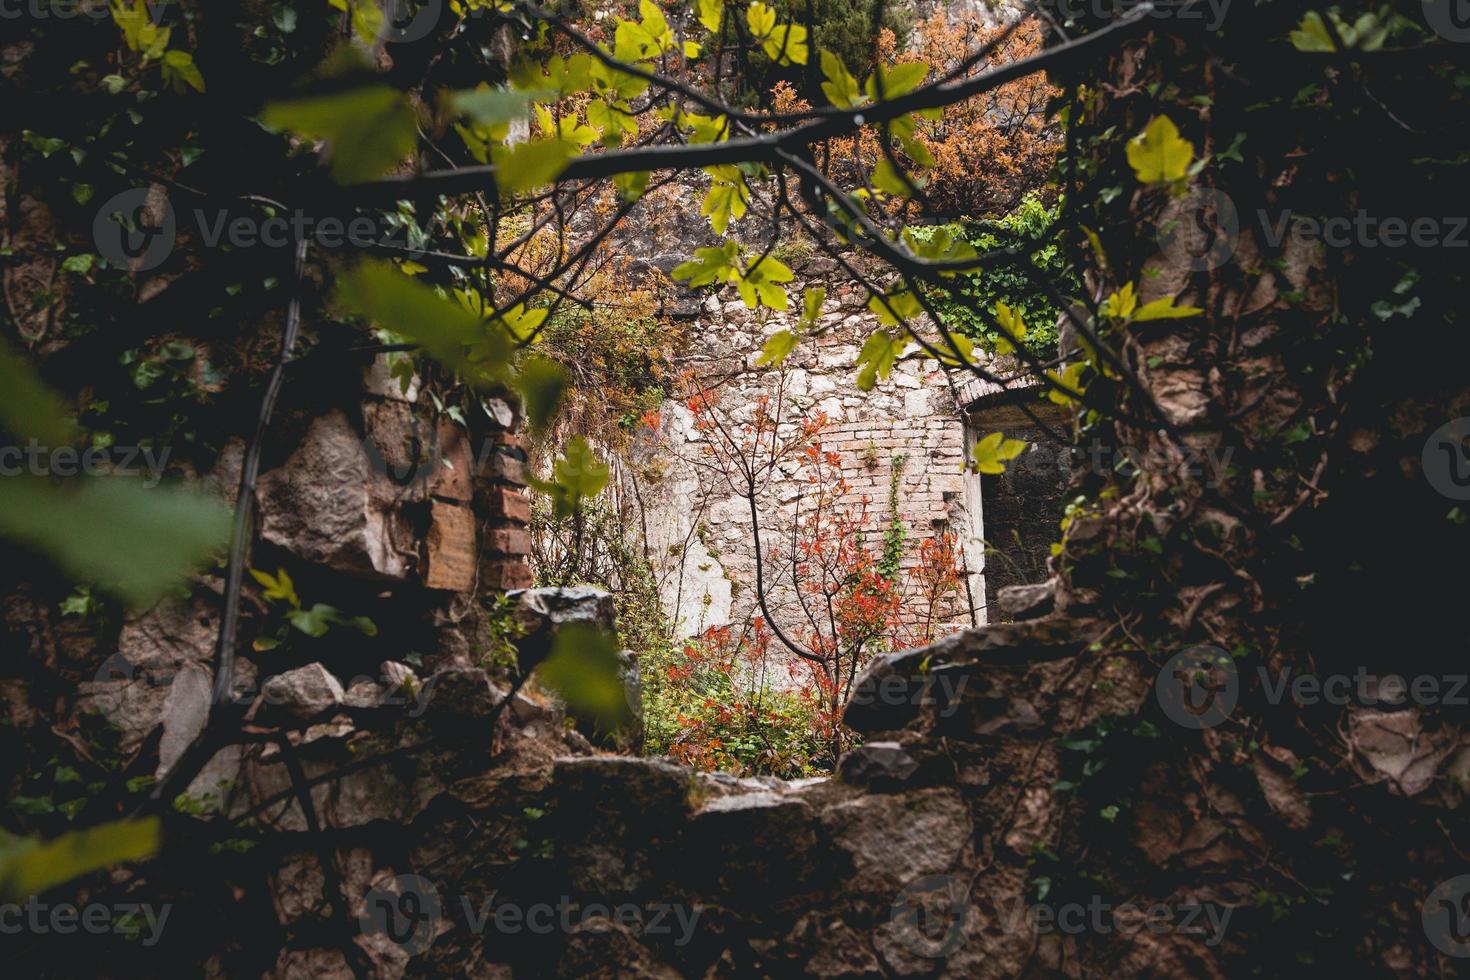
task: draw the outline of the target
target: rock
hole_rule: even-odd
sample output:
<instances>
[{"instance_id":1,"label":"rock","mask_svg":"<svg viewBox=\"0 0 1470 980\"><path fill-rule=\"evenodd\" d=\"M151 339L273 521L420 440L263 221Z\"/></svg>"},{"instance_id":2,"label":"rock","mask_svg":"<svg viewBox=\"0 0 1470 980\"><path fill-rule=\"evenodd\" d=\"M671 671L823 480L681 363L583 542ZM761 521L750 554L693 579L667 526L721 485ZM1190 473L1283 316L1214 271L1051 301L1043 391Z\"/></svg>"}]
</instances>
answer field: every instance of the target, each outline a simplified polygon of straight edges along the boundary
<instances>
[{"instance_id":1,"label":"rock","mask_svg":"<svg viewBox=\"0 0 1470 980\"><path fill-rule=\"evenodd\" d=\"M1002 613L1010 619L1017 621L1035 619L1050 614L1053 610L1055 602L1055 582L1050 581L1042 583L1003 587L997 592L997 603Z\"/></svg>"},{"instance_id":2,"label":"rock","mask_svg":"<svg viewBox=\"0 0 1470 980\"><path fill-rule=\"evenodd\" d=\"M549 794L556 801L552 828L558 843L558 854L568 871L567 885L612 900L674 871L677 854L670 847L681 831L688 812L692 770L660 760L619 756L563 757L555 761Z\"/></svg>"},{"instance_id":3,"label":"rock","mask_svg":"<svg viewBox=\"0 0 1470 980\"><path fill-rule=\"evenodd\" d=\"M409 402L417 402L421 381L416 374L411 375L408 387L405 391L399 379L391 376L390 354L378 354L364 371L363 389L365 394L386 399ZM408 354L397 354L392 356L406 359Z\"/></svg>"},{"instance_id":4,"label":"rock","mask_svg":"<svg viewBox=\"0 0 1470 980\"><path fill-rule=\"evenodd\" d=\"M482 400L482 404L491 421L501 429L508 430L514 426L515 420L515 413L509 403L500 398L487 398Z\"/></svg>"},{"instance_id":5,"label":"rock","mask_svg":"<svg viewBox=\"0 0 1470 980\"><path fill-rule=\"evenodd\" d=\"M91 681L81 682L75 709L79 713L98 712L119 728L121 735L119 750L127 754L137 749L152 730L163 721L175 676L188 665L195 665L210 675L218 628L217 612L204 597L187 602L165 602L139 617L124 623L118 635L116 652L99 665ZM180 733L188 727L181 714L175 722ZM187 692L181 692L177 710L182 711Z\"/></svg>"},{"instance_id":6,"label":"rock","mask_svg":"<svg viewBox=\"0 0 1470 980\"><path fill-rule=\"evenodd\" d=\"M695 869L699 884L728 895L774 894L778 891L794 892L808 885L814 872L818 825L813 807L800 798L765 790L716 797L704 803L695 816L687 836L680 843L686 850L688 868Z\"/></svg>"},{"instance_id":7,"label":"rock","mask_svg":"<svg viewBox=\"0 0 1470 980\"><path fill-rule=\"evenodd\" d=\"M1434 784L1440 765L1460 747L1461 737L1459 731L1450 727L1429 728L1425 726L1418 710L1385 712L1379 710L1354 708L1349 710L1349 742L1354 751L1353 764L1363 778L1371 782L1386 781L1391 790L1407 797L1415 796Z\"/></svg>"},{"instance_id":8,"label":"rock","mask_svg":"<svg viewBox=\"0 0 1470 980\"><path fill-rule=\"evenodd\" d=\"M973 830L968 806L958 792L947 787L896 794L864 795L827 807L820 815L835 844L850 856L855 872L844 887L849 890L891 897L907 882L915 878L950 872L969 846Z\"/></svg>"},{"instance_id":9,"label":"rock","mask_svg":"<svg viewBox=\"0 0 1470 980\"><path fill-rule=\"evenodd\" d=\"M346 690L343 700L345 705L350 708L367 709L381 707L387 704L412 704L421 689L418 679L411 668L401 663L386 661L380 665L380 678L362 677L353 678Z\"/></svg>"},{"instance_id":10,"label":"rock","mask_svg":"<svg viewBox=\"0 0 1470 980\"><path fill-rule=\"evenodd\" d=\"M572 586L516 590L508 593L508 597L514 605L514 614L523 627L529 632L574 622L587 623L609 631L614 627L616 614L613 596L605 590L589 586Z\"/></svg>"},{"instance_id":11,"label":"rock","mask_svg":"<svg viewBox=\"0 0 1470 980\"><path fill-rule=\"evenodd\" d=\"M382 506L379 497L391 495L391 486L381 495L370 492L369 481L389 482L386 475L372 471L362 438L340 410L315 419L297 449L283 465L262 475L257 488L261 537L305 560L357 576L395 581L405 579L408 571L396 539L410 543L412 538Z\"/></svg>"},{"instance_id":12,"label":"rock","mask_svg":"<svg viewBox=\"0 0 1470 980\"><path fill-rule=\"evenodd\" d=\"M308 721L343 703L344 693L340 682L319 662L269 677L262 686L261 694L266 712L273 716L299 721Z\"/></svg>"},{"instance_id":13,"label":"rock","mask_svg":"<svg viewBox=\"0 0 1470 980\"><path fill-rule=\"evenodd\" d=\"M417 700L436 716L463 719L487 720L498 711L499 706L506 696L506 692L491 681L487 672L481 668L450 668L434 674L427 680Z\"/></svg>"},{"instance_id":14,"label":"rock","mask_svg":"<svg viewBox=\"0 0 1470 980\"><path fill-rule=\"evenodd\" d=\"M845 753L839 763L839 774L845 782L876 788L897 787L908 781L919 768L919 763L896 742L870 742Z\"/></svg>"},{"instance_id":15,"label":"rock","mask_svg":"<svg viewBox=\"0 0 1470 980\"><path fill-rule=\"evenodd\" d=\"M161 779L206 726L211 708L213 673L195 662L185 665L175 676L169 688L162 710L163 733L159 746L159 763L154 775Z\"/></svg>"}]
</instances>

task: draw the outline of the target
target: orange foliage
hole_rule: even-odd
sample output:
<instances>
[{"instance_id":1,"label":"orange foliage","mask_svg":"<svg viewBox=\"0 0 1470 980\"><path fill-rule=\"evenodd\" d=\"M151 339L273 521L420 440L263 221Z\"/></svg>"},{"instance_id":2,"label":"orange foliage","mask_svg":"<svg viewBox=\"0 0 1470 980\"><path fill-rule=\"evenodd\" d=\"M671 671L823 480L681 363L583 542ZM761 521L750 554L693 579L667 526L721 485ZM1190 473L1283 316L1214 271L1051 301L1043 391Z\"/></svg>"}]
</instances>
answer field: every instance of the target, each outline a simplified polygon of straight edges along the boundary
<instances>
[{"instance_id":1,"label":"orange foliage","mask_svg":"<svg viewBox=\"0 0 1470 980\"><path fill-rule=\"evenodd\" d=\"M944 109L938 119L919 119L916 136L934 159L933 166L918 168L895 147L936 215L944 217L991 217L1010 211L1025 194L1043 184L1060 147L1057 131L1045 118L1046 105L1058 92L1039 72ZM931 66L927 82L950 74L968 57L996 38L1003 29L950 18L940 10L916 28L910 50L897 54L897 62L921 61ZM861 184L881 157L877 133L870 127L855 137L831 141L827 166L839 178ZM986 58L969 67L964 77L972 77L1039 52L1043 35L1039 25L1024 26ZM892 32L884 31L878 47L884 60L895 58ZM794 93L777 92L778 106L784 93L787 103L795 103Z\"/></svg>"}]
</instances>

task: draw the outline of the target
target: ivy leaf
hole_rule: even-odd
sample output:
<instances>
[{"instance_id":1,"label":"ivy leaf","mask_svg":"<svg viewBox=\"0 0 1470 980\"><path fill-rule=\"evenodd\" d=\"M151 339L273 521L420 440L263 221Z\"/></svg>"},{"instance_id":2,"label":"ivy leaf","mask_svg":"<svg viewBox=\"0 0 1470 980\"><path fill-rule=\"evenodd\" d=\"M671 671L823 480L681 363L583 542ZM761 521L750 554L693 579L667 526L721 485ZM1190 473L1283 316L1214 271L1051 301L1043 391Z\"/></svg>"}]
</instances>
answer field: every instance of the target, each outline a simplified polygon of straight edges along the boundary
<instances>
[{"instance_id":1,"label":"ivy leaf","mask_svg":"<svg viewBox=\"0 0 1470 980\"><path fill-rule=\"evenodd\" d=\"M5 394L0 400L0 422L12 435L33 438L56 446L69 445L77 438L77 429L70 419L71 409L49 388L40 381L36 369L25 357L14 350L4 338L0 338L0 388Z\"/></svg>"},{"instance_id":2,"label":"ivy leaf","mask_svg":"<svg viewBox=\"0 0 1470 980\"><path fill-rule=\"evenodd\" d=\"M854 108L862 98L857 80L849 72L840 57L823 48L820 52L820 64L826 80L821 85L821 89L833 106L841 108Z\"/></svg>"},{"instance_id":3,"label":"ivy leaf","mask_svg":"<svg viewBox=\"0 0 1470 980\"><path fill-rule=\"evenodd\" d=\"M1144 305L1136 310L1132 318L1133 322L1142 322L1152 320L1185 318L1197 315L1203 312L1201 308L1190 306L1175 306L1175 297L1164 297Z\"/></svg>"},{"instance_id":4,"label":"ivy leaf","mask_svg":"<svg viewBox=\"0 0 1470 980\"><path fill-rule=\"evenodd\" d=\"M495 88L485 85L472 90L463 90L452 93L450 101L455 111L468 116L477 123L484 126L501 125L526 116L530 101L534 93Z\"/></svg>"},{"instance_id":5,"label":"ivy leaf","mask_svg":"<svg viewBox=\"0 0 1470 980\"><path fill-rule=\"evenodd\" d=\"M777 25L762 41L763 48L768 57L780 65L789 65L793 64L806 65L809 55L806 26L794 25Z\"/></svg>"},{"instance_id":6,"label":"ivy leaf","mask_svg":"<svg viewBox=\"0 0 1470 980\"><path fill-rule=\"evenodd\" d=\"M896 331L877 330L866 339L858 355L857 363L861 367L856 382L860 390L869 391L875 387L877 380L888 377L898 357L902 355L908 344L907 340Z\"/></svg>"},{"instance_id":7,"label":"ivy leaf","mask_svg":"<svg viewBox=\"0 0 1470 980\"><path fill-rule=\"evenodd\" d=\"M1322 17L1317 11L1309 11L1303 17L1297 29L1290 32L1289 38L1294 47L1299 51L1308 52L1330 52L1335 50L1335 45Z\"/></svg>"},{"instance_id":8,"label":"ivy leaf","mask_svg":"<svg viewBox=\"0 0 1470 980\"><path fill-rule=\"evenodd\" d=\"M502 377L509 358L509 338L504 330L487 331L479 314L458 302L444 298L431 288L399 273L391 264L373 261L365 261L338 277L337 298L341 304L422 346L429 355L452 370L459 371L473 380L483 381Z\"/></svg>"},{"instance_id":9,"label":"ivy leaf","mask_svg":"<svg viewBox=\"0 0 1470 980\"><path fill-rule=\"evenodd\" d=\"M126 862L146 859L157 853L160 842L160 822L155 816L142 819L117 821L78 831L66 833L46 842L36 838L22 838L0 832L0 899L10 902L39 894L82 875Z\"/></svg>"},{"instance_id":10,"label":"ivy leaf","mask_svg":"<svg viewBox=\"0 0 1470 980\"><path fill-rule=\"evenodd\" d=\"M885 326L898 326L900 322L919 316L923 310L918 298L907 289L882 297L872 295L866 307L876 315L880 323Z\"/></svg>"},{"instance_id":11,"label":"ivy leaf","mask_svg":"<svg viewBox=\"0 0 1470 980\"><path fill-rule=\"evenodd\" d=\"M534 669L539 680L559 693L572 715L588 719L605 731L615 730L627 722L631 715L621 673L621 664L616 644L610 635L587 623L570 623L558 629L549 657Z\"/></svg>"},{"instance_id":12,"label":"ivy leaf","mask_svg":"<svg viewBox=\"0 0 1470 980\"><path fill-rule=\"evenodd\" d=\"M566 372L556 361L538 356L530 358L521 366L515 384L516 390L520 393L526 416L533 434L543 432L555 416L566 390L567 380Z\"/></svg>"},{"instance_id":13,"label":"ivy leaf","mask_svg":"<svg viewBox=\"0 0 1470 980\"><path fill-rule=\"evenodd\" d=\"M952 349L948 342L936 346L940 361L947 365L955 367L963 367L974 362L974 343L967 337L961 334L945 330L945 336L954 343ZM960 353L957 357L954 353L955 349Z\"/></svg>"},{"instance_id":14,"label":"ivy leaf","mask_svg":"<svg viewBox=\"0 0 1470 980\"><path fill-rule=\"evenodd\" d=\"M199 92L205 92L205 84L202 75L195 64L192 56L189 52L175 49L165 52L162 61L162 75L176 94L183 94L186 88L192 88Z\"/></svg>"},{"instance_id":15,"label":"ivy leaf","mask_svg":"<svg viewBox=\"0 0 1470 980\"><path fill-rule=\"evenodd\" d=\"M764 38L775 28L777 17L776 11L759 0L755 0L748 7L746 16L747 24L752 35L757 38Z\"/></svg>"},{"instance_id":16,"label":"ivy leaf","mask_svg":"<svg viewBox=\"0 0 1470 980\"><path fill-rule=\"evenodd\" d=\"M402 93L384 85L370 85L343 93L267 104L259 118L273 129L288 129L295 134L331 143L331 173L337 184L354 184L374 178L413 152L417 139L417 117Z\"/></svg>"},{"instance_id":17,"label":"ivy leaf","mask_svg":"<svg viewBox=\"0 0 1470 980\"><path fill-rule=\"evenodd\" d=\"M688 281L689 287L698 287L718 282L722 284L735 281L740 275L738 264L739 244L731 241L720 247L703 247L694 249L694 258L675 267L670 274L675 281Z\"/></svg>"},{"instance_id":18,"label":"ivy leaf","mask_svg":"<svg viewBox=\"0 0 1470 980\"><path fill-rule=\"evenodd\" d=\"M330 171L336 182L349 184L373 179L410 154L417 141L417 117L403 94L385 85L371 85L345 92L285 102L269 103L261 115L261 120L271 128L290 131L304 137L329 141L330 149Z\"/></svg>"},{"instance_id":19,"label":"ivy leaf","mask_svg":"<svg viewBox=\"0 0 1470 980\"><path fill-rule=\"evenodd\" d=\"M1081 375L1088 365L1082 360L1071 364L1059 374L1055 372L1048 372L1047 376L1057 383L1072 391L1082 392ZM1046 395L1048 401L1066 407L1074 404L1076 400L1064 391L1060 391L1054 388L1048 388Z\"/></svg>"},{"instance_id":20,"label":"ivy leaf","mask_svg":"<svg viewBox=\"0 0 1470 980\"><path fill-rule=\"evenodd\" d=\"M803 296L803 311L801 319L801 324L805 329L814 326L826 298L826 287L812 287L805 290Z\"/></svg>"},{"instance_id":21,"label":"ivy leaf","mask_svg":"<svg viewBox=\"0 0 1470 980\"><path fill-rule=\"evenodd\" d=\"M880 98L879 93L879 84L881 81L882 99L894 99L914 89L922 82L929 72L929 66L923 62L905 62L894 66L890 69L879 68L866 81L864 90L869 99L876 101Z\"/></svg>"},{"instance_id":22,"label":"ivy leaf","mask_svg":"<svg viewBox=\"0 0 1470 980\"><path fill-rule=\"evenodd\" d=\"M551 138L517 144L513 147L496 146L492 151L492 159L495 165L497 186L503 192L512 195L527 192L550 183L566 168L567 164L577 151L577 144L567 139Z\"/></svg>"},{"instance_id":23,"label":"ivy leaf","mask_svg":"<svg viewBox=\"0 0 1470 980\"><path fill-rule=\"evenodd\" d=\"M647 186L650 175L649 171L639 171L619 174L614 176L613 182L623 199L630 202L640 199L646 191Z\"/></svg>"},{"instance_id":24,"label":"ivy leaf","mask_svg":"<svg viewBox=\"0 0 1470 980\"><path fill-rule=\"evenodd\" d=\"M263 587L263 596L269 600L281 600L285 601L294 608L300 606L300 600L294 588L294 583L284 568L279 568L276 576L251 568L248 573Z\"/></svg>"},{"instance_id":25,"label":"ivy leaf","mask_svg":"<svg viewBox=\"0 0 1470 980\"><path fill-rule=\"evenodd\" d=\"M709 218L713 230L719 234L724 234L731 219L738 219L746 213L750 193L739 170L731 164L709 169L716 177L701 206L701 214Z\"/></svg>"},{"instance_id":26,"label":"ivy leaf","mask_svg":"<svg viewBox=\"0 0 1470 980\"><path fill-rule=\"evenodd\" d=\"M997 301L995 308L995 316L1004 334L996 338L995 345L997 353L1004 354L1014 353L1015 347L1011 339L1004 335L1008 333L1015 341L1024 340L1027 335L1027 327L1020 313L1012 309L1009 305L1002 301Z\"/></svg>"},{"instance_id":27,"label":"ivy leaf","mask_svg":"<svg viewBox=\"0 0 1470 980\"><path fill-rule=\"evenodd\" d=\"M716 33L720 30L724 6L723 0L697 0L696 10L699 22L712 33Z\"/></svg>"},{"instance_id":28,"label":"ivy leaf","mask_svg":"<svg viewBox=\"0 0 1470 980\"><path fill-rule=\"evenodd\" d=\"M762 304L776 311L786 311L789 302L785 290L777 284L791 281L793 273L785 264L768 255L763 257L736 281L736 286L746 306L753 309Z\"/></svg>"},{"instance_id":29,"label":"ivy leaf","mask_svg":"<svg viewBox=\"0 0 1470 980\"><path fill-rule=\"evenodd\" d=\"M911 192L909 186L886 156L880 156L871 177L871 184L875 188L896 197L908 197Z\"/></svg>"},{"instance_id":30,"label":"ivy leaf","mask_svg":"<svg viewBox=\"0 0 1470 980\"><path fill-rule=\"evenodd\" d=\"M637 121L625 104L610 104L600 100L594 100L587 105L586 113L589 124L602 132L603 144L616 147L621 145L624 135L636 135L638 127Z\"/></svg>"},{"instance_id":31,"label":"ivy leaf","mask_svg":"<svg viewBox=\"0 0 1470 980\"><path fill-rule=\"evenodd\" d=\"M600 493L607 484L610 473L608 466L600 461L585 437L578 436L568 441L562 457L554 463L551 481L528 477L528 482L536 489L551 498L555 515L559 518L569 517L580 508L583 500Z\"/></svg>"},{"instance_id":32,"label":"ivy leaf","mask_svg":"<svg viewBox=\"0 0 1470 980\"><path fill-rule=\"evenodd\" d=\"M778 366L797 347L798 339L796 334L789 330L780 330L767 341L760 356L756 362L756 366Z\"/></svg>"},{"instance_id":33,"label":"ivy leaf","mask_svg":"<svg viewBox=\"0 0 1470 980\"><path fill-rule=\"evenodd\" d=\"M1154 118L1143 131L1127 143L1125 150L1127 159L1139 181L1144 184L1171 183L1184 179L1194 154L1192 145L1180 137L1177 127L1167 116L1160 115Z\"/></svg>"},{"instance_id":34,"label":"ivy leaf","mask_svg":"<svg viewBox=\"0 0 1470 980\"><path fill-rule=\"evenodd\" d=\"M99 583L134 604L147 603L184 580L195 567L228 544L230 527L229 513L216 498L188 491L149 486L119 477L81 479L61 488L41 479L19 478L0 480L0 535L36 548L77 579Z\"/></svg>"},{"instance_id":35,"label":"ivy leaf","mask_svg":"<svg viewBox=\"0 0 1470 980\"><path fill-rule=\"evenodd\" d=\"M1003 474L1006 470L1005 462L1015 458L1027 449L1028 443L1022 440L1006 438L1002 432L995 432L978 441L972 449L972 458L976 469L980 474L995 475Z\"/></svg>"},{"instance_id":36,"label":"ivy leaf","mask_svg":"<svg viewBox=\"0 0 1470 980\"><path fill-rule=\"evenodd\" d=\"M1107 297L1101 305L1100 310L1103 316L1116 320L1125 322L1131 319L1138 304L1138 300L1133 284L1128 282L1122 289Z\"/></svg>"}]
</instances>

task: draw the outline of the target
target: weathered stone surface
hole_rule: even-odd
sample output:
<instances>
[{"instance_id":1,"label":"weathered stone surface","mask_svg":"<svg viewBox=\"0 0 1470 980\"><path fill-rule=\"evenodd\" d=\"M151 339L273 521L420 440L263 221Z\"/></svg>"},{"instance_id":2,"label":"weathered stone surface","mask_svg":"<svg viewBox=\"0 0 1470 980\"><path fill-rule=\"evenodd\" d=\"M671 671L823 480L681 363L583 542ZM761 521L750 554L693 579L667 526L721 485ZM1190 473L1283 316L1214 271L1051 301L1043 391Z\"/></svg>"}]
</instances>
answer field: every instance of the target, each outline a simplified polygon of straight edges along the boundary
<instances>
[{"instance_id":1,"label":"weathered stone surface","mask_svg":"<svg viewBox=\"0 0 1470 980\"><path fill-rule=\"evenodd\" d=\"M264 713L270 716L302 721L310 720L343 703L344 692L339 681L322 664L315 663L270 677L262 684L261 693Z\"/></svg>"},{"instance_id":2,"label":"weathered stone surface","mask_svg":"<svg viewBox=\"0 0 1470 980\"><path fill-rule=\"evenodd\" d=\"M132 752L163 719L175 676L192 664L212 677L212 662L218 627L217 613L208 599L197 598L187 602L165 602L137 618L125 622L118 636L116 653L107 658L92 678L79 684L78 712L98 711L121 730L121 751ZM176 707L181 713L174 722L180 737L191 725L184 718L194 710L183 707L190 699L182 692Z\"/></svg>"},{"instance_id":3,"label":"weathered stone surface","mask_svg":"<svg viewBox=\"0 0 1470 980\"><path fill-rule=\"evenodd\" d=\"M261 475L256 493L260 509L260 535L264 540L287 549L299 557L349 574L392 580L405 579L408 570L394 534L394 523L368 490L373 477L361 435L356 432L343 412L335 411L314 420L301 444L282 466Z\"/></svg>"},{"instance_id":4,"label":"weathered stone surface","mask_svg":"<svg viewBox=\"0 0 1470 980\"><path fill-rule=\"evenodd\" d=\"M530 632L549 627L556 627L575 622L588 624L603 629L612 629L615 623L615 604L611 592L591 586L553 587L513 591L508 595L514 604L513 612L519 622Z\"/></svg>"},{"instance_id":5,"label":"weathered stone surface","mask_svg":"<svg viewBox=\"0 0 1470 980\"><path fill-rule=\"evenodd\" d=\"M997 602L1002 612L1011 620L1024 620L1035 619L1050 614L1054 609L1055 585L1052 581L1036 584L1011 586L1000 589L997 594Z\"/></svg>"},{"instance_id":6,"label":"weathered stone surface","mask_svg":"<svg viewBox=\"0 0 1470 980\"><path fill-rule=\"evenodd\" d=\"M428 588L457 592L469 592L475 585L477 564L476 533L476 520L470 508L434 499L431 504L430 525L424 544L425 556L424 583Z\"/></svg>"},{"instance_id":7,"label":"weathered stone surface","mask_svg":"<svg viewBox=\"0 0 1470 980\"><path fill-rule=\"evenodd\" d=\"M688 815L692 773L689 769L659 760L616 756L556 759L549 792L556 803L555 820L560 848L564 850L568 886L593 894L610 896L632 892L655 877L658 869L668 869L673 856L668 846Z\"/></svg>"},{"instance_id":8,"label":"weathered stone surface","mask_svg":"<svg viewBox=\"0 0 1470 980\"><path fill-rule=\"evenodd\" d=\"M908 881L921 876L949 872L968 849L972 831L969 808L956 789L936 788L904 794L862 795L826 808L819 814L837 846L850 857L854 871L846 886L852 889L891 896Z\"/></svg>"},{"instance_id":9,"label":"weathered stone surface","mask_svg":"<svg viewBox=\"0 0 1470 980\"><path fill-rule=\"evenodd\" d=\"M184 665L174 677L162 709L163 734L159 746L159 762L155 774L158 779L163 777L204 728L208 720L211 706L213 673L197 662Z\"/></svg>"},{"instance_id":10,"label":"weathered stone surface","mask_svg":"<svg viewBox=\"0 0 1470 980\"><path fill-rule=\"evenodd\" d=\"M486 671L480 668L452 668L438 672L426 680L418 699L432 714L461 719L488 719L499 711L499 706L505 697L505 691L491 681Z\"/></svg>"},{"instance_id":11,"label":"weathered stone surface","mask_svg":"<svg viewBox=\"0 0 1470 980\"><path fill-rule=\"evenodd\" d=\"M891 788L907 782L919 769L919 763L896 742L868 742L844 754L839 764L839 773L845 782L877 788Z\"/></svg>"},{"instance_id":12,"label":"weathered stone surface","mask_svg":"<svg viewBox=\"0 0 1470 980\"><path fill-rule=\"evenodd\" d=\"M347 707L364 709L381 707L388 703L405 704L413 699L422 690L416 674L407 665L391 661L385 661L380 665L378 677L353 677L344 693L343 702Z\"/></svg>"}]
</instances>

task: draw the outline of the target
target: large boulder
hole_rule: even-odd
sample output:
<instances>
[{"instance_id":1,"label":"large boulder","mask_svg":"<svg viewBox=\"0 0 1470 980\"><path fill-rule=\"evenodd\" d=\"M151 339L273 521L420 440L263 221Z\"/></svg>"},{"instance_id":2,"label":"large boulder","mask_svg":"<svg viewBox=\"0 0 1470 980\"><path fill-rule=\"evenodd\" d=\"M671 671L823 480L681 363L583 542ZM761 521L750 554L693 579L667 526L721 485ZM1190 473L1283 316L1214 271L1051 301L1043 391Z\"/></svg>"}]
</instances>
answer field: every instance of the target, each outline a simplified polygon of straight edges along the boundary
<instances>
[{"instance_id":1,"label":"large boulder","mask_svg":"<svg viewBox=\"0 0 1470 980\"><path fill-rule=\"evenodd\" d=\"M363 435L356 431L343 411L333 411L314 420L298 448L281 466L261 475L257 489L261 538L306 560L354 576L395 581L405 579L409 570L404 555L416 553L416 540L396 510L386 505L398 488L372 486L389 483L382 466L372 466Z\"/></svg>"}]
</instances>

